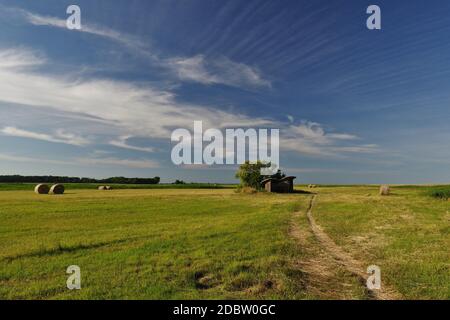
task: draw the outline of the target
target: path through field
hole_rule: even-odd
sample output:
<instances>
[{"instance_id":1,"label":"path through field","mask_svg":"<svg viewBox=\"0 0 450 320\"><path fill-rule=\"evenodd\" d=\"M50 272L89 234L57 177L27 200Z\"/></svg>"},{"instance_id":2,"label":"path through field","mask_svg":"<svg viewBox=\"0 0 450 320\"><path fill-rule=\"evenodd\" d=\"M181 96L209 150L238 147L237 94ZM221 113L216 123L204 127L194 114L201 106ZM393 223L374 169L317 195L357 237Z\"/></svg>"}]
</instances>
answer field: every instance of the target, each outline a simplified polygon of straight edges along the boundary
<instances>
[{"instance_id":1,"label":"path through field","mask_svg":"<svg viewBox=\"0 0 450 320\"><path fill-rule=\"evenodd\" d=\"M310 230L305 231L300 228L298 221L303 213L297 211L294 215L291 230L291 234L300 244L311 246L311 241L307 242L307 234L312 233L319 244L320 248L309 249L315 251L314 256L305 261L301 262L299 267L308 275L309 283L309 290L326 298L352 298L352 294L355 290L352 286L352 282L348 276L339 275L340 267L346 270L352 277L356 279L364 293L366 298L384 300L400 299L401 295L391 288L386 287L382 282L382 290L369 290L366 286L367 279L369 275L365 272L366 268L361 262L353 258L350 254L346 252L333 241L315 221L312 212L317 195L311 197L306 214Z\"/></svg>"}]
</instances>

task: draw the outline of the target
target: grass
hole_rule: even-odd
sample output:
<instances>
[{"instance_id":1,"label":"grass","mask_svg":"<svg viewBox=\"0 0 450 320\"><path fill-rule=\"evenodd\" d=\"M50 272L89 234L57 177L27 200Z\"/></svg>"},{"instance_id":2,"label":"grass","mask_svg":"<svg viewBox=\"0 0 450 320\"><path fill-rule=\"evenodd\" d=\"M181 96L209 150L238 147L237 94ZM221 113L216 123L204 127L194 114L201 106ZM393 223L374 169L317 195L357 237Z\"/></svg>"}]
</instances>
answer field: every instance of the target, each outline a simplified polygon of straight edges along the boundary
<instances>
[{"instance_id":1,"label":"grass","mask_svg":"<svg viewBox=\"0 0 450 320\"><path fill-rule=\"evenodd\" d=\"M431 197L443 200L449 200L450 196L450 188L449 186L441 187L432 187L427 191L429 196L431 196Z\"/></svg>"},{"instance_id":2,"label":"grass","mask_svg":"<svg viewBox=\"0 0 450 320\"><path fill-rule=\"evenodd\" d=\"M440 201L428 196L432 187L392 187L392 196L379 196L377 187L364 186L364 187L330 188L320 188L317 205L314 212L316 220L335 241L355 257L368 265L375 264L381 268L383 282L391 285L407 299L450 299L450 203L446 201Z\"/></svg>"},{"instance_id":3,"label":"grass","mask_svg":"<svg viewBox=\"0 0 450 320\"><path fill-rule=\"evenodd\" d=\"M0 298L5 299L329 299L364 299L365 295L361 287L349 273L327 257L320 244L311 233L304 213L311 196L307 194L280 195L263 193L253 194L237 193L230 189L119 189L108 192L68 188L64 196L36 195L27 185L26 190L0 191ZM391 285L407 299L448 299L450 295L450 212L450 203L429 197L430 187L393 187L391 196L381 197L376 186L338 186L313 189L319 194L313 212L316 221L335 241L354 257L368 265L375 264L381 267L382 283ZM71 291L66 288L67 275L65 271L69 265L80 265L82 276L82 289ZM293 220L298 229L293 237Z\"/></svg>"},{"instance_id":4,"label":"grass","mask_svg":"<svg viewBox=\"0 0 450 320\"><path fill-rule=\"evenodd\" d=\"M115 189L230 189L235 188L235 185L220 184L198 183L188 183L184 184L107 184ZM37 183L0 183L0 191L12 191L29 190L33 190ZM106 185L106 184L92 183L63 183L66 189L75 190L93 189L97 189L101 185ZM52 183L48 183L48 185L52 185Z\"/></svg>"},{"instance_id":5,"label":"grass","mask_svg":"<svg viewBox=\"0 0 450 320\"><path fill-rule=\"evenodd\" d=\"M118 298L137 299L264 298L303 298L304 294L293 276L292 258L295 254L293 240L285 236L288 222L294 209L307 204L307 198L302 196L265 194L251 195L236 194L231 190L116 190L109 192L95 192L88 190L70 190L63 196L41 196L25 191L0 191L0 299L114 299ZM82 273L82 291L67 291L65 270L70 265L79 265Z\"/></svg>"}]
</instances>

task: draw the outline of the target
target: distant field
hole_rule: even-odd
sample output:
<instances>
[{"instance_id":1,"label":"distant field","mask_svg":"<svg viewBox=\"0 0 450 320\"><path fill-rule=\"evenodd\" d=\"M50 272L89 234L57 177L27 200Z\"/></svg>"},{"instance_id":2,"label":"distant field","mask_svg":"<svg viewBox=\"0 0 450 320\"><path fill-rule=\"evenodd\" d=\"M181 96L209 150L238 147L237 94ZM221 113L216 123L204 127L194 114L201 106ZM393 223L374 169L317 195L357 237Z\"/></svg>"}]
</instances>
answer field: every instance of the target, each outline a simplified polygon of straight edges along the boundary
<instances>
[{"instance_id":1,"label":"distant field","mask_svg":"<svg viewBox=\"0 0 450 320\"><path fill-rule=\"evenodd\" d=\"M0 191L0 298L9 299L246 299L367 299L363 288L350 274L329 259L323 259L324 251L311 233L305 214L311 195L305 194L278 195L274 194L238 194L230 189L145 189L103 191L74 189L70 184L64 196L35 195L28 184L23 191ZM314 190L318 195L313 211L316 220L335 241L354 257L368 265L375 264L381 267L383 283L393 286L405 298L436 299L450 299L450 213L450 202L431 198L424 187L394 188L391 197L380 197L375 186L319 187ZM66 287L66 267L73 264L81 266L82 290L69 291Z\"/></svg>"},{"instance_id":2,"label":"distant field","mask_svg":"<svg viewBox=\"0 0 450 320\"><path fill-rule=\"evenodd\" d=\"M67 190L97 189L101 185L107 185L111 186L115 189L219 189L234 188L236 185L219 184L197 183L175 184L110 184L88 183L63 183L63 184ZM0 191L10 191L29 190L33 190L37 183L0 183ZM47 183L50 185L52 183Z\"/></svg>"}]
</instances>

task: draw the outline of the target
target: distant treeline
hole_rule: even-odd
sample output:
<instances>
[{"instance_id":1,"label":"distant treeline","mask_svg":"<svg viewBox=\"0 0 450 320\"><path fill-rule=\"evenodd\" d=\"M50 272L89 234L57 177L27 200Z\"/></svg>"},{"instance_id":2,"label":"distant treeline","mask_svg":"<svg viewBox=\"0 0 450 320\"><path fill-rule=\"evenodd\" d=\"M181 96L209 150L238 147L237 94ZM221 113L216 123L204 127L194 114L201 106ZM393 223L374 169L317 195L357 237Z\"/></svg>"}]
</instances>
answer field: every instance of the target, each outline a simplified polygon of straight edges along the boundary
<instances>
[{"instance_id":1,"label":"distant treeline","mask_svg":"<svg viewBox=\"0 0 450 320\"><path fill-rule=\"evenodd\" d=\"M117 177L113 177L105 179L82 178L76 177L54 176L32 176L10 175L0 175L0 183L91 183L114 184L158 184L160 181L160 177L148 178L135 178Z\"/></svg>"}]
</instances>

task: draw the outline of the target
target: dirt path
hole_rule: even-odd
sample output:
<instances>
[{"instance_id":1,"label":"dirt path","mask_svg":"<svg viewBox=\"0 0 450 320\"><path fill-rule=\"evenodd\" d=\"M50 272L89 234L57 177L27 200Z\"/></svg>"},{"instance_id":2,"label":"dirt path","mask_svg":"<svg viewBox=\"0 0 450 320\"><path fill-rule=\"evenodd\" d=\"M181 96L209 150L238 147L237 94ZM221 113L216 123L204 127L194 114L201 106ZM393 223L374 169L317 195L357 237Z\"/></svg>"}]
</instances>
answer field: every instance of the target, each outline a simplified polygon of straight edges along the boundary
<instances>
[{"instance_id":1,"label":"dirt path","mask_svg":"<svg viewBox=\"0 0 450 320\"><path fill-rule=\"evenodd\" d=\"M312 299L331 299L336 300L362 298L366 296L364 291L351 274L350 274L330 256L317 239L309 226L305 213L297 211L292 217L290 229L290 235L295 239L298 246L298 254L295 263L295 268L301 272L301 286L307 294L307 298Z\"/></svg>"},{"instance_id":2,"label":"dirt path","mask_svg":"<svg viewBox=\"0 0 450 320\"><path fill-rule=\"evenodd\" d=\"M366 282L369 275L365 272L367 267L362 263L354 258L335 243L323 230L319 225L317 225L312 214L312 210L317 197L315 194L310 201L306 214L312 232L328 255L325 259L321 259L323 263L333 264L337 264L343 267L355 277L356 277L360 284L364 287L368 297L372 299L387 300L398 299L402 297L391 288L389 288L382 282L381 290L368 290L366 287Z\"/></svg>"}]
</instances>

